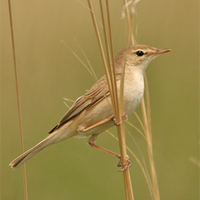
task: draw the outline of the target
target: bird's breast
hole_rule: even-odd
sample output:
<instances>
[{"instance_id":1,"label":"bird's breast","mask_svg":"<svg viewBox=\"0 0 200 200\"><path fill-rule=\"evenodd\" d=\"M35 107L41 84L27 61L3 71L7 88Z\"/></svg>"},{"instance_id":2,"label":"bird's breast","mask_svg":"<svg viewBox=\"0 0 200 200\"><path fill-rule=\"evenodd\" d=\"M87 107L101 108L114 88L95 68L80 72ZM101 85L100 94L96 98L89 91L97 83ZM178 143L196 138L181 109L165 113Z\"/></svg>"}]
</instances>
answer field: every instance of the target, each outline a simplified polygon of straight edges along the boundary
<instances>
[{"instance_id":1,"label":"bird's breast","mask_svg":"<svg viewBox=\"0 0 200 200\"><path fill-rule=\"evenodd\" d=\"M144 84L143 73L142 75L139 71L137 74L137 72L133 74L133 73L126 74L124 86L124 111L126 115L128 115L132 113L137 107L140 103L142 99L144 92Z\"/></svg>"}]
</instances>

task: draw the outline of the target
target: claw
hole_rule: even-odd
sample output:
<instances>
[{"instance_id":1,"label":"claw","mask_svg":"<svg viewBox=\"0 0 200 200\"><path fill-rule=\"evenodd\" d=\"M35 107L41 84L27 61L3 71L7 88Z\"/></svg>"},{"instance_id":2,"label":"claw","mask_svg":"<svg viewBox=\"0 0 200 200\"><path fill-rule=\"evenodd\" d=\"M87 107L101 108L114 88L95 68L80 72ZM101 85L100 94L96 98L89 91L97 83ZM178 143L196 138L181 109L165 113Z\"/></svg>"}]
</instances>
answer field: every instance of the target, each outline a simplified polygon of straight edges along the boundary
<instances>
[{"instance_id":1,"label":"claw","mask_svg":"<svg viewBox=\"0 0 200 200\"><path fill-rule=\"evenodd\" d=\"M113 117L112 119L114 123L117 127L119 125L124 121L117 122L115 118ZM123 116L125 119L126 122L128 120L128 116L124 114Z\"/></svg>"},{"instance_id":2,"label":"claw","mask_svg":"<svg viewBox=\"0 0 200 200\"><path fill-rule=\"evenodd\" d=\"M126 158L126 162L123 166L121 160L119 162L117 166L118 167L123 167L121 171L120 169L119 172L123 172L124 171L128 168L131 167L130 158L127 154Z\"/></svg>"},{"instance_id":3,"label":"claw","mask_svg":"<svg viewBox=\"0 0 200 200\"><path fill-rule=\"evenodd\" d=\"M112 119L115 125L117 126L121 124L123 122L121 121L122 122L117 122L115 118L113 116L113 119Z\"/></svg>"},{"instance_id":4,"label":"claw","mask_svg":"<svg viewBox=\"0 0 200 200\"><path fill-rule=\"evenodd\" d=\"M123 116L126 122L127 120L128 122L128 115L124 114Z\"/></svg>"}]
</instances>

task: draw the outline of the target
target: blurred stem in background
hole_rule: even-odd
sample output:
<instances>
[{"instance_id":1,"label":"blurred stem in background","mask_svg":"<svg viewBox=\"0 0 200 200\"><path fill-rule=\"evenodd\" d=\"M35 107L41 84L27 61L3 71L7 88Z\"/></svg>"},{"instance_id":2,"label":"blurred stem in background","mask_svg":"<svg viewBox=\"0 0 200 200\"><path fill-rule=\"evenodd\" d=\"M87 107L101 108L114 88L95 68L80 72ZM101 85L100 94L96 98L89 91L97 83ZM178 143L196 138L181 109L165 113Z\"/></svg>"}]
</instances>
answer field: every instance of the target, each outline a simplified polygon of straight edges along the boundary
<instances>
[{"instance_id":1,"label":"blurred stem in background","mask_svg":"<svg viewBox=\"0 0 200 200\"><path fill-rule=\"evenodd\" d=\"M12 45L13 57L14 71L15 77L16 95L17 101L18 115L19 123L20 139L21 149L21 153L24 153L24 149L23 134L22 125L21 108L20 100L19 87L18 77L17 68L16 55L15 48L14 35L13 24L12 13L10 0L8 0L9 15L10 25L11 37ZM28 200L27 180L26 175L26 171L25 164L23 164L23 173L24 191L24 196L25 200Z\"/></svg>"}]
</instances>

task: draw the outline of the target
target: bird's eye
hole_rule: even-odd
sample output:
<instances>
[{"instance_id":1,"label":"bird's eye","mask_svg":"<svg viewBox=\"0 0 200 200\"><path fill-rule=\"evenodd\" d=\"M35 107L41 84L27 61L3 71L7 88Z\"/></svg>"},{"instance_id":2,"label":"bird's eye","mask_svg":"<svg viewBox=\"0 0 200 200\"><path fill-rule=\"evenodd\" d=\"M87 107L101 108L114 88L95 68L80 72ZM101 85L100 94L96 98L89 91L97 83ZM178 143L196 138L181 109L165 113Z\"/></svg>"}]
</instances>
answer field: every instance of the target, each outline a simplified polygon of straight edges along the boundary
<instances>
[{"instance_id":1,"label":"bird's eye","mask_svg":"<svg viewBox=\"0 0 200 200\"><path fill-rule=\"evenodd\" d=\"M144 52L142 51L137 51L136 54L138 56L143 56L144 54Z\"/></svg>"}]
</instances>

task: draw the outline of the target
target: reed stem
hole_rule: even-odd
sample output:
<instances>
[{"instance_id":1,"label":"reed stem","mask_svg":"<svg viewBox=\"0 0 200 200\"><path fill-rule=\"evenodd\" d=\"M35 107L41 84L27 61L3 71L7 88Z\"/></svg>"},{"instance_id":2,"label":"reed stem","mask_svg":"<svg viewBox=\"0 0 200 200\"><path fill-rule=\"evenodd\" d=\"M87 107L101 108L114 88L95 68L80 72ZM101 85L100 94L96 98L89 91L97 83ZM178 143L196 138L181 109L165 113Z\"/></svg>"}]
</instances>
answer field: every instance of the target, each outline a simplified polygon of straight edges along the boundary
<instances>
[{"instance_id":1,"label":"reed stem","mask_svg":"<svg viewBox=\"0 0 200 200\"><path fill-rule=\"evenodd\" d=\"M24 152L23 137L22 123L21 110L20 99L19 88L19 84L17 70L17 66L15 50L14 33L13 26L12 13L10 0L8 0L9 18L10 21L11 35L12 48L13 54L14 67L15 81L16 90L17 102L18 113L19 125L20 135L21 153L23 153ZM25 164L23 164L23 174L24 192L24 196L25 200L28 200L27 180L26 175L26 171Z\"/></svg>"},{"instance_id":2,"label":"reed stem","mask_svg":"<svg viewBox=\"0 0 200 200\"><path fill-rule=\"evenodd\" d=\"M103 61L106 76L109 87L110 94L112 102L112 108L115 118L117 126L118 135L119 143L121 158L122 166L126 166L127 162L126 144L125 137L124 122L123 117L124 113L123 112L123 94L125 67L122 73L121 83L120 90L120 94L118 95L116 82L115 71L112 40L111 27L110 19L109 8L108 0L106 0L106 6L108 25L108 32L107 34L105 23L105 19L103 9L102 2L103 1L99 0L102 20L104 35L109 68L108 67L105 60L105 54L104 54L102 45L94 13L90 0L88 0L88 4L90 9L91 14L95 30L97 36L100 49ZM130 175L129 168L126 168L123 172L124 184L126 200L134 200L131 181ZM108 35L109 34L109 42L108 39ZM110 49L109 47L110 44Z\"/></svg>"}]
</instances>

